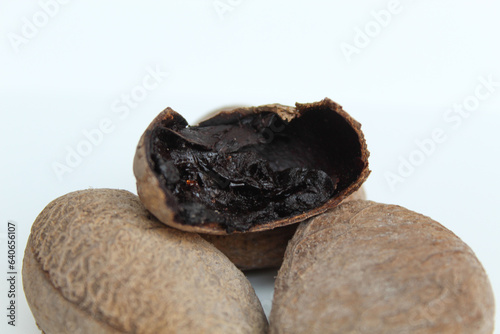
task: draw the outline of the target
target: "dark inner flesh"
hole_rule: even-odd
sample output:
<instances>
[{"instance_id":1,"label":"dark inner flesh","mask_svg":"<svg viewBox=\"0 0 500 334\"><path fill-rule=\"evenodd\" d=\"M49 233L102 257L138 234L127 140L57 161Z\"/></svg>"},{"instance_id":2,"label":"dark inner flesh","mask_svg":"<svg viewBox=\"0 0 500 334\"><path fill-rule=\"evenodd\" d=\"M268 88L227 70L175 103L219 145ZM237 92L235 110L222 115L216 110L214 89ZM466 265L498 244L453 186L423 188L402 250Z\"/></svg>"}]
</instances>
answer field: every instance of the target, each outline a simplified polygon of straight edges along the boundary
<instances>
[{"instance_id":1,"label":"dark inner flesh","mask_svg":"<svg viewBox=\"0 0 500 334\"><path fill-rule=\"evenodd\" d=\"M157 127L152 131L150 152L154 168L164 188L173 195L168 204L176 213L177 222L192 225L215 222L224 227L227 232L248 230L252 226L300 214L322 205L355 180L361 171L359 139L350 126L339 116L329 110L312 110L289 122L284 121L276 114L270 112L250 115L241 118L227 117L216 117L195 127L187 127L185 121Z\"/></svg>"}]
</instances>

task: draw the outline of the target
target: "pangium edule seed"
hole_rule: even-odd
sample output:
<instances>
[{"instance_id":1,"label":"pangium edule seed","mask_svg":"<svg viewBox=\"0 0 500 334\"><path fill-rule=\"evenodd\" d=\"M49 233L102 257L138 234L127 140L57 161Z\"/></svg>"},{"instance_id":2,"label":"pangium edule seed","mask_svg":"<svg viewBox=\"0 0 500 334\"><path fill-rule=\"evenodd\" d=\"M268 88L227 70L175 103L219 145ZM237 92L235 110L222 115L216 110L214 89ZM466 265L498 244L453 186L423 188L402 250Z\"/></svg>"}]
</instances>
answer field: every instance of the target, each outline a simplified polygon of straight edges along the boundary
<instances>
[{"instance_id":1,"label":"pangium edule seed","mask_svg":"<svg viewBox=\"0 0 500 334\"><path fill-rule=\"evenodd\" d=\"M369 175L368 162L369 154L360 124L347 114L342 107L328 98L316 103L298 104L294 107L275 104L256 107L244 107L222 112L196 126L189 126L184 118L169 107L155 118L143 135L138 146L134 162L134 172L137 179L138 194L145 206L162 222L176 228L187 231L218 235L224 235L236 232L259 232L297 223L334 207L357 190Z\"/></svg>"},{"instance_id":2,"label":"pangium edule seed","mask_svg":"<svg viewBox=\"0 0 500 334\"><path fill-rule=\"evenodd\" d=\"M494 314L494 299L490 283L483 268L471 249L453 233L430 218L395 205L380 204L369 201L355 201L343 204L332 210L302 223L287 248L283 264L276 279L274 299L270 319L271 333L365 333L369 334L416 333L438 334L453 333L489 334L493 332Z\"/></svg>"},{"instance_id":3,"label":"pangium edule seed","mask_svg":"<svg viewBox=\"0 0 500 334\"><path fill-rule=\"evenodd\" d=\"M139 197L123 190L94 189L72 192L53 201L41 212L33 224L23 261L23 286L28 303L38 325L46 333L268 333L396 333L455 333L488 334L493 332L494 298L486 273L470 248L452 232L430 218L397 206L366 201L363 183L369 175L367 145L360 125L337 104L327 98L319 102L286 106L278 104L225 108L194 126L189 126L183 117L169 107L160 113L144 132L137 147L133 166ZM269 325L253 288L240 270L281 267L277 276Z\"/></svg>"},{"instance_id":4,"label":"pangium edule seed","mask_svg":"<svg viewBox=\"0 0 500 334\"><path fill-rule=\"evenodd\" d=\"M123 190L97 189L73 192L51 202L39 215L33 225L25 253L23 268L23 286L30 307L39 327L47 334L76 333L240 333L262 333L266 331L267 321L253 288L243 274L220 252L196 234L179 231L161 224L148 213L135 195Z\"/></svg>"}]
</instances>

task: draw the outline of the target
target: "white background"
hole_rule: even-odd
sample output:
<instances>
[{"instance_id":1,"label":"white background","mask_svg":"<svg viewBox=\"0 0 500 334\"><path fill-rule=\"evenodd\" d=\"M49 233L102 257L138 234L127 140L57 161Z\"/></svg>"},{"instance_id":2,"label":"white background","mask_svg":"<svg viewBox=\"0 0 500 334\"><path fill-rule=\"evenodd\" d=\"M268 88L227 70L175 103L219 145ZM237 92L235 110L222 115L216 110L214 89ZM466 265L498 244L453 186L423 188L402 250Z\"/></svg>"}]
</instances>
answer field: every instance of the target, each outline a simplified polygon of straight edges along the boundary
<instances>
[{"instance_id":1,"label":"white background","mask_svg":"<svg viewBox=\"0 0 500 334\"><path fill-rule=\"evenodd\" d=\"M307 1L221 0L231 8L224 12L217 11L214 0L166 1L71 1L49 9L52 17L44 13L40 3L0 0L0 157L0 272L7 273L5 236L9 219L18 223L18 269L31 225L39 212L54 198L74 190L105 187L135 190L132 162L137 140L155 115L169 105L193 122L211 110L224 105L311 102L330 96L362 124L371 153L370 161L372 173L366 184L369 198L381 202L399 204L432 217L453 231L472 247L487 271L497 296L500 292L500 270L498 264L500 252L499 191L500 61L500 3L492 0L390 1ZM38 333L22 292L22 285L18 275L17 318L15 329L6 325L7 282L0 279L0 333ZM268 312L271 304L273 271L250 275ZM160 76L157 87L140 97L142 83L152 69L167 73L169 77ZM98 128L101 122L111 123L108 133L89 147L84 132ZM388 173L396 175L404 162L412 159L413 165L392 188L387 180ZM427 143L437 128L447 140L427 147L427 154L422 153L417 143ZM66 160L70 150L86 149L87 155L70 167ZM469 102L467 117L458 117L452 107ZM142 100L128 107L121 101L123 96L134 94ZM54 169L56 164L68 166L68 171L58 176ZM498 83L489 90L481 83L481 78ZM358 49L350 55L341 50L348 44ZM390 17L379 14L375 14L390 8L393 12Z\"/></svg>"}]
</instances>

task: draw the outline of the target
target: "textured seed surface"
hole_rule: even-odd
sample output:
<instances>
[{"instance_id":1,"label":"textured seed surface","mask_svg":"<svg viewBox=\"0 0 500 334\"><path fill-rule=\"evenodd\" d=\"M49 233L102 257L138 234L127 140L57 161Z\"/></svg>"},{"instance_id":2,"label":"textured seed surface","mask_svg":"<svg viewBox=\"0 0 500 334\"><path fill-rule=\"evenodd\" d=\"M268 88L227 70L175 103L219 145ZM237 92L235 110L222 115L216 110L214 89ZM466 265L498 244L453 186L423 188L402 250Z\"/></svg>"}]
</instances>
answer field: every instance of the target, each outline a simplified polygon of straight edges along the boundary
<instances>
[{"instance_id":1,"label":"textured seed surface","mask_svg":"<svg viewBox=\"0 0 500 334\"><path fill-rule=\"evenodd\" d=\"M335 209L301 224L287 249L284 262L278 274L270 319L271 333L493 333L494 299L489 281L480 263L470 248L453 233L438 223L427 217L398 206L379 204L368 201L354 201L340 206Z\"/></svg>"},{"instance_id":2,"label":"textured seed surface","mask_svg":"<svg viewBox=\"0 0 500 334\"><path fill-rule=\"evenodd\" d=\"M177 231L160 223L149 215L136 196L128 192L119 190L100 189L74 192L59 198L49 204L34 222L26 250L23 271L23 282L27 299L38 324L45 333L265 333L267 323L262 308L250 284L244 276L226 257L196 234Z\"/></svg>"}]
</instances>

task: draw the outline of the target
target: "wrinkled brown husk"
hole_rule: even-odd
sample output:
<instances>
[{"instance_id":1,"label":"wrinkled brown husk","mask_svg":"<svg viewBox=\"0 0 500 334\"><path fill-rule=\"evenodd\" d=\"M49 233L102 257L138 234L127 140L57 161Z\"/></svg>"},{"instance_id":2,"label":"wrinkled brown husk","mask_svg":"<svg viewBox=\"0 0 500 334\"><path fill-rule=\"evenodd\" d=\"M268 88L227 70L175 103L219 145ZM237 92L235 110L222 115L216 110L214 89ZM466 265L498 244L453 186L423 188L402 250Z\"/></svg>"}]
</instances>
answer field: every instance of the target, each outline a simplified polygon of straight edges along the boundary
<instances>
[{"instance_id":1,"label":"wrinkled brown husk","mask_svg":"<svg viewBox=\"0 0 500 334\"><path fill-rule=\"evenodd\" d=\"M489 334L493 332L494 312L494 299L491 285L482 266L471 249L453 233L430 218L398 206L381 204L369 201L354 201L339 206L333 210L302 223L287 248L284 261L276 279L274 297L270 320L271 333L365 333L369 334L396 333L424 333L428 334L459 333Z\"/></svg>"},{"instance_id":2,"label":"wrinkled brown husk","mask_svg":"<svg viewBox=\"0 0 500 334\"><path fill-rule=\"evenodd\" d=\"M38 325L46 334L103 333L264 333L267 329L267 320L254 290L244 275L220 252L196 234L183 232L168 227L153 218L139 201L138 197L124 190L94 189L70 193L51 202L39 215L33 225L26 248L23 266L23 286L28 303Z\"/></svg>"}]
</instances>

